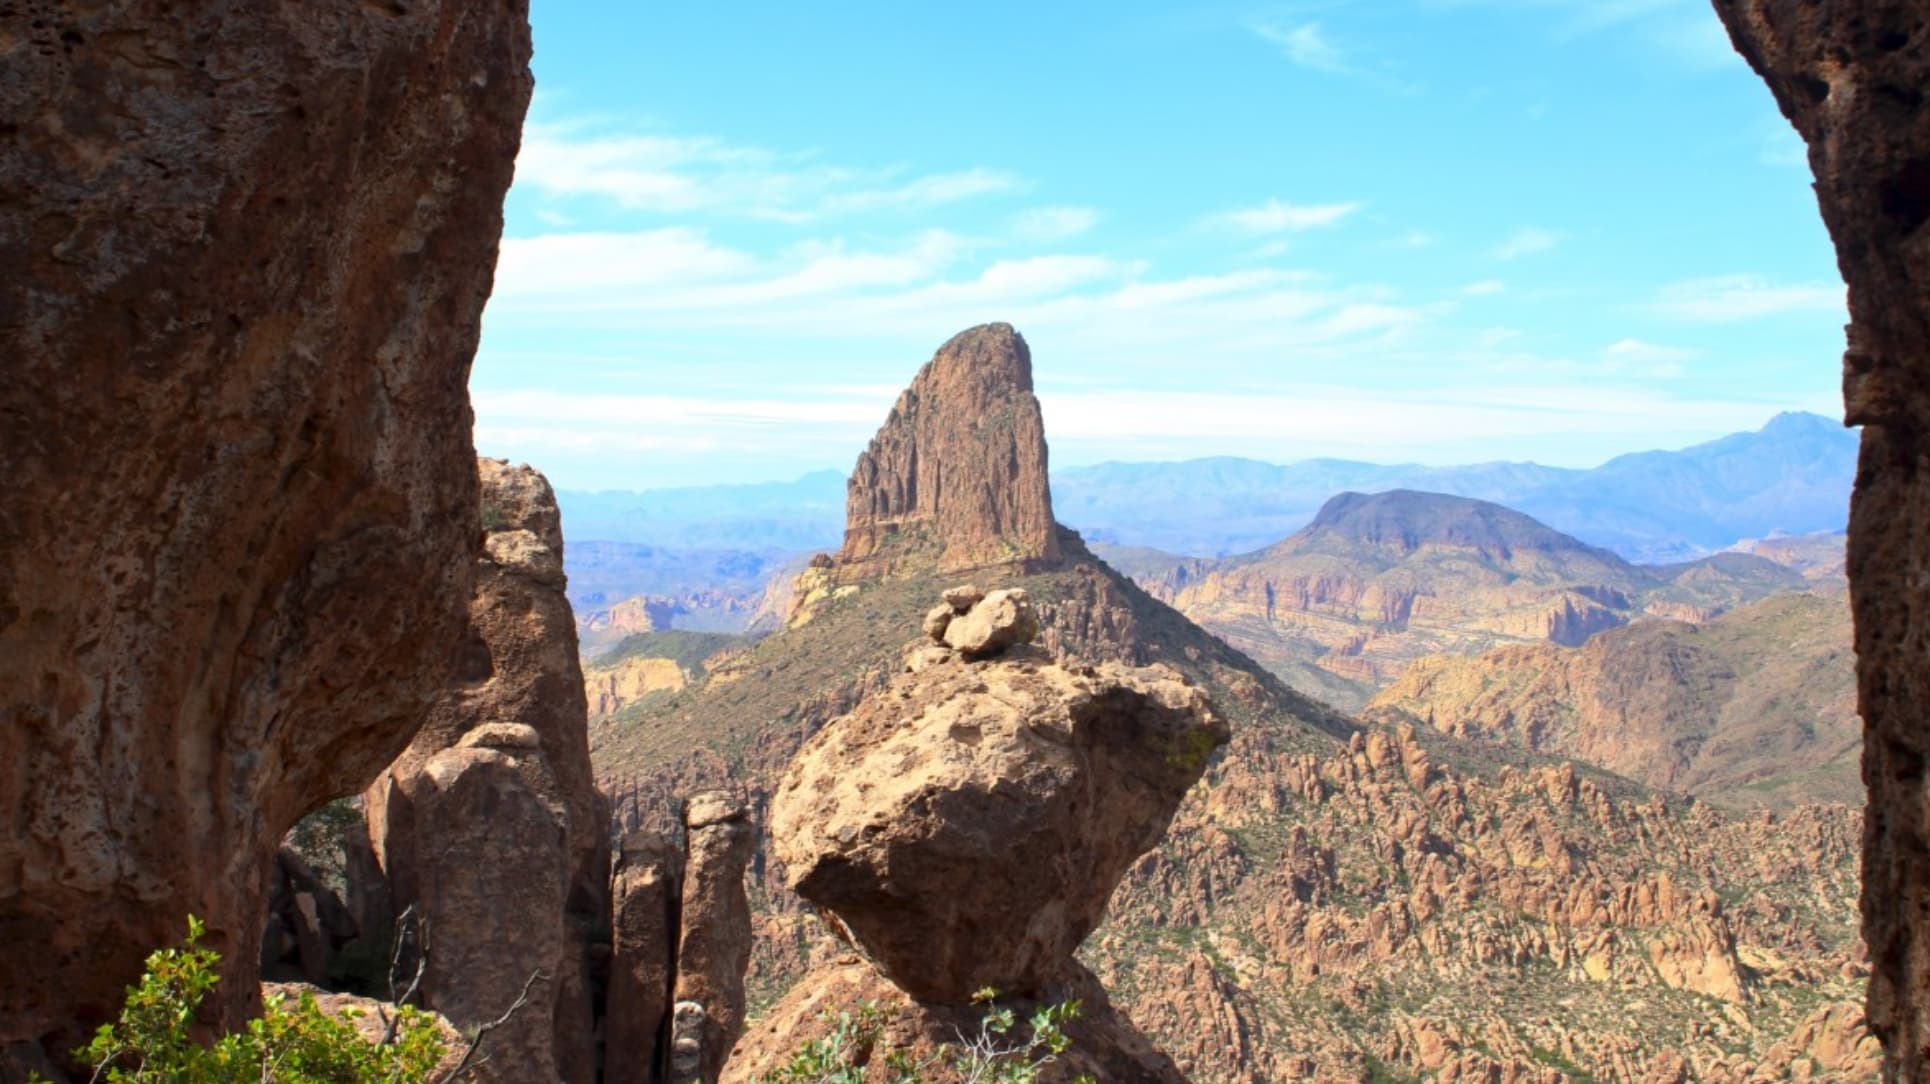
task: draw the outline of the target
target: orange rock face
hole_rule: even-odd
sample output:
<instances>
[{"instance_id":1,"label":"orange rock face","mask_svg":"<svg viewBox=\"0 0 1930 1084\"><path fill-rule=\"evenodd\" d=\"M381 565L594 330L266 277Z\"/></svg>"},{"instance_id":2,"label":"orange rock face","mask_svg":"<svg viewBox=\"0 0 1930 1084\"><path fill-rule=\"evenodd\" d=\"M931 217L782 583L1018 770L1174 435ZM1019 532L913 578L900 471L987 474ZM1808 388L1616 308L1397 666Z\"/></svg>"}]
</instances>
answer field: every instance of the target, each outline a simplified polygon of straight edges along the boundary
<instances>
[{"instance_id":1,"label":"orange rock face","mask_svg":"<svg viewBox=\"0 0 1930 1084\"><path fill-rule=\"evenodd\" d=\"M1930 113L1930 15L1918 0L1716 0L1739 50L1769 85L1781 109L1807 142L1820 210L1836 246L1852 314L1844 365L1846 421L1865 427L1853 499L1847 559L1856 629L1860 709L1867 727L1863 776L1869 788L1863 871L1863 930L1871 955L1868 1025L1886 1043L1888 1079L1913 1083L1930 1077L1930 861L1930 792L1924 768L1930 752L1930 646L1921 632L1930 622L1930 359Z\"/></svg>"},{"instance_id":2,"label":"orange rock face","mask_svg":"<svg viewBox=\"0 0 1930 1084\"><path fill-rule=\"evenodd\" d=\"M442 684L461 625L478 526L467 380L529 93L529 31L522 3L190 5L137 0L109 5L8 5L0 14L0 111L10 132L0 146L0 292L0 460L9 481L0 508L0 868L0 1044L38 1039L63 1052L117 1007L149 951L179 938L188 912L205 918L224 963L217 1013L232 1024L259 998L255 974L269 868L283 832L315 806L361 787L407 743Z\"/></svg>"},{"instance_id":3,"label":"orange rock face","mask_svg":"<svg viewBox=\"0 0 1930 1084\"><path fill-rule=\"evenodd\" d=\"M1030 353L1023 339L1009 324L990 324L970 329L949 340L915 378L857 463L849 482L846 538L838 558L837 581L847 583L914 571L948 573L998 566L1038 568L1057 563L1062 555L1051 507L1042 416L1033 389Z\"/></svg>"}]
</instances>

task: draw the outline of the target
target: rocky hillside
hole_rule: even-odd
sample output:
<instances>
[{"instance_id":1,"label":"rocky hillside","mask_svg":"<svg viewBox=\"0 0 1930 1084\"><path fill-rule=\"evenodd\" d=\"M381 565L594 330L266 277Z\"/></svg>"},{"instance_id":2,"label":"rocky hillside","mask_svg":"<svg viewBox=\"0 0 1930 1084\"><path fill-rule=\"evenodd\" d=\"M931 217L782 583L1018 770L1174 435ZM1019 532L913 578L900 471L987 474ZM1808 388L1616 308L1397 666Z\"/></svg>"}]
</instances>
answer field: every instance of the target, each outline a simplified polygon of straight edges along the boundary
<instances>
[{"instance_id":1,"label":"rocky hillside","mask_svg":"<svg viewBox=\"0 0 1930 1084\"><path fill-rule=\"evenodd\" d=\"M1847 601L1841 595L1781 594L1697 625L1673 621L1648 621L1602 634L1578 649L1544 645L1502 647L1475 657L1431 657L1419 661L1371 702L1456 737L1509 743L1544 753L1581 759L1660 788L1686 792L1726 805L1788 807L1808 800L1861 804L1862 725L1856 713L1852 640Z\"/></svg>"},{"instance_id":2,"label":"rocky hillside","mask_svg":"<svg viewBox=\"0 0 1930 1084\"><path fill-rule=\"evenodd\" d=\"M1613 776L1496 746L1472 746L1427 731L1370 729L1305 697L1089 555L1074 533L1061 530L1056 568L1007 563L974 571L979 587L1023 586L1039 614L1042 648L1077 663L1165 661L1211 697L1235 738L1181 805L1166 841L1132 868L1083 957L1131 1020L1197 1082L1324 1080L1743 1081L1756 1072L1810 1071L1815 1079L1858 1079L1873 1057L1854 1000L1863 965L1855 947L1857 816L1841 806L1741 818L1711 807L1665 801ZM724 782L766 808L777 779L811 735L891 684L934 595L958 579L937 572L939 546L924 546L927 564L899 563L888 580L850 576L835 558L810 571L791 626L711 669L705 679L594 725L592 757L628 816L647 818L662 796ZM1513 519L1449 525L1351 507L1335 518L1391 556L1427 551L1433 537L1525 567L1640 583L1641 573L1552 533L1520 534ZM838 945L785 888L783 864L768 854L752 866L757 930L750 981L754 1014L772 1010L802 974L830 967Z\"/></svg>"},{"instance_id":3,"label":"rocky hillside","mask_svg":"<svg viewBox=\"0 0 1930 1084\"><path fill-rule=\"evenodd\" d=\"M1345 707L1357 706L1425 654L1471 654L1508 642L1579 645L1598 633L1648 615L1700 620L1756 598L1809 585L1798 571L1764 557L1732 552L1674 566L1636 566L1497 504L1439 494L1397 491L1370 495L1343 493L1328 502L1309 526L1264 551L1222 561L1167 558L1142 549L1118 555L1152 593L1297 685L1317 691Z\"/></svg>"}]
</instances>

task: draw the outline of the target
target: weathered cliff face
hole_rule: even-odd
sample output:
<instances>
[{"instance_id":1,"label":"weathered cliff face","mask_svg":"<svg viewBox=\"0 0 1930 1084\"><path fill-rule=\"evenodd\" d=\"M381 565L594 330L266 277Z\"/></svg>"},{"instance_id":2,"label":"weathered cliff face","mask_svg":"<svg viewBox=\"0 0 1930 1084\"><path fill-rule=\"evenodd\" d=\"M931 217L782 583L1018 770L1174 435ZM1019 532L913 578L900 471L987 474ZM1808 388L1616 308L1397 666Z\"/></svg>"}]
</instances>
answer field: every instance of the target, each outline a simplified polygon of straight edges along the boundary
<instances>
[{"instance_id":1,"label":"weathered cliff face","mask_svg":"<svg viewBox=\"0 0 1930 1084\"><path fill-rule=\"evenodd\" d=\"M1847 558L1856 628L1860 710L1866 725L1863 777L1869 789L1864 858L1864 935L1872 956L1869 1025L1886 1041L1889 1076L1910 1083L1930 1078L1930 860L1930 792L1924 770L1930 751L1930 649L1922 632L1930 623L1930 351L1930 60L1930 15L1917 0L1716 0L1738 50L1770 86L1781 110L1807 142L1820 209L1837 249L1851 314L1844 368L1846 421L1865 427L1853 499Z\"/></svg>"},{"instance_id":2,"label":"weathered cliff face","mask_svg":"<svg viewBox=\"0 0 1930 1084\"><path fill-rule=\"evenodd\" d=\"M504 1080L562 1078L575 1084L593 1079L594 1060L587 960L589 935L605 914L609 862L605 826L591 776L587 739L587 712L573 615L566 597L560 517L549 484L534 470L484 458L478 462L486 551L477 559L468 633L458 673L420 733L366 794L369 828L397 909L414 904L429 933L424 1001L466 1027L493 1019L515 1000L531 970L550 976L535 995L512 1057L495 1057L484 1071Z\"/></svg>"},{"instance_id":3,"label":"weathered cliff face","mask_svg":"<svg viewBox=\"0 0 1930 1084\"><path fill-rule=\"evenodd\" d=\"M183 5L139 0L111 5L13 4L0 9L0 339L0 463L9 478L0 514L0 945L35 945L0 971L0 1043L42 1038L62 1052L117 1006L149 950L179 938L188 912L206 919L225 974L214 1007L231 1024L259 997L254 974L270 867L282 833L322 801L360 788L406 744L442 685L461 625L476 534L476 487L466 384L530 85L524 4Z\"/></svg>"},{"instance_id":4,"label":"weathered cliff face","mask_svg":"<svg viewBox=\"0 0 1930 1084\"><path fill-rule=\"evenodd\" d=\"M917 375L856 465L848 485L847 530L834 578L843 583L916 572L948 573L995 566L1046 567L1061 557L1048 486L1042 416L1033 389L1031 359L1026 343L1009 324L987 324L964 331L947 342Z\"/></svg>"}]
</instances>

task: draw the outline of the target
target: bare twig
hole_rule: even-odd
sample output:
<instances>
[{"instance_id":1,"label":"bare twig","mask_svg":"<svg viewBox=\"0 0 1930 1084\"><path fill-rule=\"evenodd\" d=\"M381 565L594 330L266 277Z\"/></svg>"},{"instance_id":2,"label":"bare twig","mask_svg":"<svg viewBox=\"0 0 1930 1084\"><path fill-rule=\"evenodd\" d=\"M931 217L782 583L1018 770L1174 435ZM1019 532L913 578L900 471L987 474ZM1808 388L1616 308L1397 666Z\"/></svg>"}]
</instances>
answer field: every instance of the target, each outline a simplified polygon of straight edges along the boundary
<instances>
[{"instance_id":1,"label":"bare twig","mask_svg":"<svg viewBox=\"0 0 1930 1084\"><path fill-rule=\"evenodd\" d=\"M547 981L548 976L539 969L531 973L517 998L497 1019L483 1024L478 1027L461 1059L444 1081L453 1081L461 1078L464 1073L470 1070L472 1061L487 1035L510 1021L517 1012L529 1005L531 988L539 980Z\"/></svg>"},{"instance_id":2,"label":"bare twig","mask_svg":"<svg viewBox=\"0 0 1930 1084\"><path fill-rule=\"evenodd\" d=\"M407 989L397 998L395 987L397 973L399 969L405 931L414 915L416 905L410 904L396 920L388 982L391 1002L397 1006L398 1012L393 1016L378 1006L377 1013L384 1025L383 1035L377 1045L388 1045L394 1041L400 1020L399 1008L416 995L424 976L428 953L425 945L420 943L426 939L418 936L415 971Z\"/></svg>"}]
</instances>

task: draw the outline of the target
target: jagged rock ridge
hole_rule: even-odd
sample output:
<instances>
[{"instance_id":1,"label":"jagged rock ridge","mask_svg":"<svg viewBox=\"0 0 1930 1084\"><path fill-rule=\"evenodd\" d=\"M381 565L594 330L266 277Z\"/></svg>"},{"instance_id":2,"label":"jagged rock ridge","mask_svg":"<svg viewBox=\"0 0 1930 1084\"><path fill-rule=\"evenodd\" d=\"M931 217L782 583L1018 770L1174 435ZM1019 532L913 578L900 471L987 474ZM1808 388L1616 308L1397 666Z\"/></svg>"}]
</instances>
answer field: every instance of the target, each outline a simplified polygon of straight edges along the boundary
<instances>
[{"instance_id":1,"label":"jagged rock ridge","mask_svg":"<svg viewBox=\"0 0 1930 1084\"><path fill-rule=\"evenodd\" d=\"M1042 415L1033 388L1030 352L1022 337L1008 324L987 324L964 331L947 342L919 372L854 468L849 484L846 534L834 577L841 584L920 571L946 574L994 566L1045 568L1062 556L1051 506Z\"/></svg>"},{"instance_id":2,"label":"jagged rock ridge","mask_svg":"<svg viewBox=\"0 0 1930 1084\"><path fill-rule=\"evenodd\" d=\"M410 738L440 689L461 624L477 530L468 379L529 93L529 31L524 4L187 5L137 0L109 5L7 4L0 12L0 117L0 357L0 460L9 481L0 508L0 922L0 1045L41 1040L61 1058L117 1007L149 951L180 939L188 913L204 918L224 962L211 1014L234 1026L259 998L256 971L269 874L282 833L325 800L360 789Z\"/></svg>"}]
</instances>

